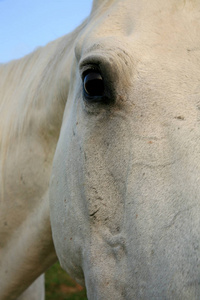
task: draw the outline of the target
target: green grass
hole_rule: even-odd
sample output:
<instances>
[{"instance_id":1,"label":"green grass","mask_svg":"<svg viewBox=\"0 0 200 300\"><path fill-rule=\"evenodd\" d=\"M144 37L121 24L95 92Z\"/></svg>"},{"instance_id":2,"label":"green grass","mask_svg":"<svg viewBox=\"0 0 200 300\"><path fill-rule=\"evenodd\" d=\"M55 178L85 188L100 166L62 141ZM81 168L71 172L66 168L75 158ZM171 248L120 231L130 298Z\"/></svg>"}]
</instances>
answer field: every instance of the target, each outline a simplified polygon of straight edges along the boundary
<instances>
[{"instance_id":1,"label":"green grass","mask_svg":"<svg viewBox=\"0 0 200 300\"><path fill-rule=\"evenodd\" d=\"M72 279L70 277L66 272L62 270L58 262L52 266L45 274L46 300L87 300L86 291Z\"/></svg>"}]
</instances>

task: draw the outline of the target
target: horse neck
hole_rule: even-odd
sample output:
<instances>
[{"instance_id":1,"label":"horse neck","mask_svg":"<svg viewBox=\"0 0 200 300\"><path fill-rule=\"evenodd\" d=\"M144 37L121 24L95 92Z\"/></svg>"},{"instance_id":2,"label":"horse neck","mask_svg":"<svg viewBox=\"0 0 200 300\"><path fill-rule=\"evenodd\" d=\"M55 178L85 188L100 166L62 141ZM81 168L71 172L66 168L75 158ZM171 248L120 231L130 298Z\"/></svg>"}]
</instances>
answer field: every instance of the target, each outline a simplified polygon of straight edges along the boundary
<instances>
[{"instance_id":1,"label":"horse neck","mask_svg":"<svg viewBox=\"0 0 200 300\"><path fill-rule=\"evenodd\" d=\"M87 22L87 20L71 33L55 41L50 43L46 46L38 49L34 52L19 60L13 61L7 64L0 66L0 116L0 126L1 130L0 135L1 150L5 151L13 141L17 140L17 142L34 132L47 136L56 144L59 134L65 105L67 100L70 80L71 66L73 61L74 51L74 44L77 37Z\"/></svg>"}]
</instances>

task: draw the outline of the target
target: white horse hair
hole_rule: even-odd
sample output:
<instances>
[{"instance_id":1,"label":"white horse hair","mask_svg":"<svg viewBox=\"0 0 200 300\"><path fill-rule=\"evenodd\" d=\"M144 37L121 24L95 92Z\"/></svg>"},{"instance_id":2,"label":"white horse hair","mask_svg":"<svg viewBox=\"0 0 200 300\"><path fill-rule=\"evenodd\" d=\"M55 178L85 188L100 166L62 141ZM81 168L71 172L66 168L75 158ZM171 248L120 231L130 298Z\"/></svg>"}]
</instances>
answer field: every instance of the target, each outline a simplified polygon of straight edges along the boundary
<instances>
[{"instance_id":1,"label":"white horse hair","mask_svg":"<svg viewBox=\"0 0 200 300\"><path fill-rule=\"evenodd\" d=\"M58 258L62 267L81 284L86 286L88 300L147 300L151 299L200 300L200 4L200 0L94 0L91 14L76 30L21 59L0 66L0 254L0 300L44 300L44 273Z\"/></svg>"}]
</instances>

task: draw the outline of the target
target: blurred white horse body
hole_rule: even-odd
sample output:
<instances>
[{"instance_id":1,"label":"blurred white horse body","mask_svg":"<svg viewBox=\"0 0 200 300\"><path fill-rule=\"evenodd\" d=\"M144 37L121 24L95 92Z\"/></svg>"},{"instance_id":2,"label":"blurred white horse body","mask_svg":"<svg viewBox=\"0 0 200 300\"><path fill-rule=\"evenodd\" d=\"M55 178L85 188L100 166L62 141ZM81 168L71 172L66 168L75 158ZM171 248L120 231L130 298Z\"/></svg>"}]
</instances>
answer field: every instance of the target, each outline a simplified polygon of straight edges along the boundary
<instances>
[{"instance_id":1,"label":"blurred white horse body","mask_svg":"<svg viewBox=\"0 0 200 300\"><path fill-rule=\"evenodd\" d=\"M49 216L49 203L48 190L54 152L58 138L67 96L72 50L72 41L77 34L75 30L75 33L51 43L22 59L0 66L0 123L1 159L0 164L1 168L0 179L1 195L0 204L0 299L14 299L57 259L53 245ZM29 300L33 292L31 288L30 295L24 298ZM39 280L43 286L43 277ZM70 47L68 50L68 42Z\"/></svg>"},{"instance_id":2,"label":"blurred white horse body","mask_svg":"<svg viewBox=\"0 0 200 300\"><path fill-rule=\"evenodd\" d=\"M100 300L167 299L200 300L200 82L200 2L196 0L139 0L94 0L91 15L74 32L47 45L22 59L0 66L0 247L0 300L44 300L44 271L58 259L63 267L81 284L86 286L88 299Z\"/></svg>"}]
</instances>

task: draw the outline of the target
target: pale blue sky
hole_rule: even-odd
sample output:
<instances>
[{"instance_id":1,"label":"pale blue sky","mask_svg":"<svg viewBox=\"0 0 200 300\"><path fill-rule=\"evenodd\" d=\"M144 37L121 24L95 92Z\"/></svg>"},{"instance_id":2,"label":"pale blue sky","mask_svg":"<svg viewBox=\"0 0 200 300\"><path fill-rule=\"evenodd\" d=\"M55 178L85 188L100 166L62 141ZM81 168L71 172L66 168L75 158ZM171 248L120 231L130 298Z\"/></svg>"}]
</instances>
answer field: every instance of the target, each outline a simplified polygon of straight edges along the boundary
<instances>
[{"instance_id":1,"label":"pale blue sky","mask_svg":"<svg viewBox=\"0 0 200 300\"><path fill-rule=\"evenodd\" d=\"M79 25L89 14L92 4L92 0L33 0L0 0L0 63L21 57L37 48L38 46L42 46L55 39L69 32Z\"/></svg>"}]
</instances>

